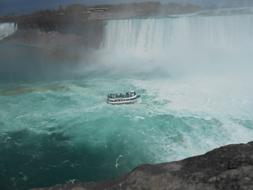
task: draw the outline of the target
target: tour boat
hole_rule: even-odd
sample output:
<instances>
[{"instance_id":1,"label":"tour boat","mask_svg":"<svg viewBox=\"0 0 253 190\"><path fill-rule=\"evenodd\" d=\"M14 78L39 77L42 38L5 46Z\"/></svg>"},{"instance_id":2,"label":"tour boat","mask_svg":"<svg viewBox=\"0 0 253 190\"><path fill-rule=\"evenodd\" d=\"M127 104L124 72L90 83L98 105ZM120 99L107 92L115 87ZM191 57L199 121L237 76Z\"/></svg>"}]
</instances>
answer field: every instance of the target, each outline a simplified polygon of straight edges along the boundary
<instances>
[{"instance_id":1,"label":"tour boat","mask_svg":"<svg viewBox=\"0 0 253 190\"><path fill-rule=\"evenodd\" d=\"M127 92L124 94L120 93L122 94L109 94L107 97L107 103L110 104L115 105L128 104L132 104L137 102L138 98L140 98L140 95L136 95L138 94L134 91L130 91L132 92Z\"/></svg>"}]
</instances>

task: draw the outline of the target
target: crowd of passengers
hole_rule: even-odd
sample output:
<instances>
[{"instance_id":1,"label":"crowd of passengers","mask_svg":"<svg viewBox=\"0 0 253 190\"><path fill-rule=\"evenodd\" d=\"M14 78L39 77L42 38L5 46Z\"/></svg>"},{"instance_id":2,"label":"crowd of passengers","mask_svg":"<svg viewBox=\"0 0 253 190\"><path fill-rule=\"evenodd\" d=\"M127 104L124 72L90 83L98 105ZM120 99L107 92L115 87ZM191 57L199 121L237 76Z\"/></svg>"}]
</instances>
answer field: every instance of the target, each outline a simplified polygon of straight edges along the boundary
<instances>
[{"instance_id":1,"label":"crowd of passengers","mask_svg":"<svg viewBox=\"0 0 253 190\"><path fill-rule=\"evenodd\" d=\"M128 92L125 94L120 93L122 94L110 94L109 93L108 98L128 98L132 97L136 95L136 92Z\"/></svg>"}]
</instances>

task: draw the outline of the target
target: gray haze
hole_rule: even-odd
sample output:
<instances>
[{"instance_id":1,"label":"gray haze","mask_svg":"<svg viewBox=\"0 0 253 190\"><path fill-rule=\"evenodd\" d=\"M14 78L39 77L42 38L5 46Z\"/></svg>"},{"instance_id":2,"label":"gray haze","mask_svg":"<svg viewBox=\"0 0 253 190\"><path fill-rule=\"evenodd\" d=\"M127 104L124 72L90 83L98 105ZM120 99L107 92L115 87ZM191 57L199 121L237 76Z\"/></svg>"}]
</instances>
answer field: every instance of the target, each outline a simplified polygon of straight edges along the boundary
<instances>
[{"instance_id":1,"label":"gray haze","mask_svg":"<svg viewBox=\"0 0 253 190\"><path fill-rule=\"evenodd\" d=\"M60 5L66 5L76 3L80 3L89 5L100 4L107 4L128 3L136 2L155 1L159 1L163 3L169 3L171 2L187 4L188 3L196 4L201 6L204 8L212 8L233 7L238 7L253 6L253 1L251 0L0 0L0 15L14 13L23 13L35 11L40 9L53 8L57 7Z\"/></svg>"}]
</instances>

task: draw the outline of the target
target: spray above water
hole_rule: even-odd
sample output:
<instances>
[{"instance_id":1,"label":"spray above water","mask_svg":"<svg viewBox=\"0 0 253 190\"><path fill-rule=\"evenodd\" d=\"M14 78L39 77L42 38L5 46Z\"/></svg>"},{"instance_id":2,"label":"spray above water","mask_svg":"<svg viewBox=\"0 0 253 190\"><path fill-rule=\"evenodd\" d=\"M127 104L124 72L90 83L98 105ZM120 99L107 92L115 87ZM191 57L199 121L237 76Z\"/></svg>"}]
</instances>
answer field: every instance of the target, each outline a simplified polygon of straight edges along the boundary
<instances>
[{"instance_id":1,"label":"spray above water","mask_svg":"<svg viewBox=\"0 0 253 190\"><path fill-rule=\"evenodd\" d=\"M158 67L162 70L168 70L174 73L173 69L190 70L195 71L202 68L205 73L208 69L223 70L235 70L246 65L252 65L251 63L253 44L253 15L230 15L228 16L183 16L176 18L120 20L109 21L106 27L105 38L103 46L107 54L102 58L111 62L115 61L116 68L119 63L123 67L129 64L137 69L144 69Z\"/></svg>"},{"instance_id":2,"label":"spray above water","mask_svg":"<svg viewBox=\"0 0 253 190\"><path fill-rule=\"evenodd\" d=\"M117 20L109 21L106 27L106 32L103 50L106 54L104 58L105 62L117 67L122 73L126 72L129 68L140 73L144 71L145 79L134 79L131 83L138 88L143 89L152 97L158 101L170 102L152 112L163 114L169 114L167 113L210 119L217 119L221 124L220 129L226 133L226 143L234 143L251 141L252 136L252 132L240 125L239 120L252 120L253 91L249 81L253 80L251 73L253 68L251 60L253 59L253 15L249 14L239 15L231 15L221 16L204 16L198 15L173 18L149 19ZM212 147L218 146L224 143L213 142ZM202 139L203 147L206 143L207 139ZM237 131L237 134L230 133L230 130Z\"/></svg>"}]
</instances>

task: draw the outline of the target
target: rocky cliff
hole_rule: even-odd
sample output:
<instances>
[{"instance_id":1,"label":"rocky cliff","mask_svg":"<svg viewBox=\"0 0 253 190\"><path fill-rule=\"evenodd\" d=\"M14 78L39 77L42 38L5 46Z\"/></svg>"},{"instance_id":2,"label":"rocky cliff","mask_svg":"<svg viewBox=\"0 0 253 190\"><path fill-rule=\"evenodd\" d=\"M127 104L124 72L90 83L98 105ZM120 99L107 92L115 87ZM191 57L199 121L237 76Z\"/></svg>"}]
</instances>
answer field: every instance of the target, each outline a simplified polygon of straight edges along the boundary
<instances>
[{"instance_id":1,"label":"rocky cliff","mask_svg":"<svg viewBox=\"0 0 253 190\"><path fill-rule=\"evenodd\" d=\"M98 183L78 183L74 182L49 188L35 189L33 190L253 190L253 142L247 144L231 145L217 149L200 156L190 158L180 161L155 165L144 165L135 169L130 173L117 180Z\"/></svg>"}]
</instances>

